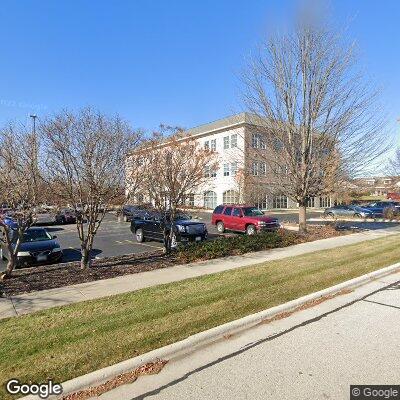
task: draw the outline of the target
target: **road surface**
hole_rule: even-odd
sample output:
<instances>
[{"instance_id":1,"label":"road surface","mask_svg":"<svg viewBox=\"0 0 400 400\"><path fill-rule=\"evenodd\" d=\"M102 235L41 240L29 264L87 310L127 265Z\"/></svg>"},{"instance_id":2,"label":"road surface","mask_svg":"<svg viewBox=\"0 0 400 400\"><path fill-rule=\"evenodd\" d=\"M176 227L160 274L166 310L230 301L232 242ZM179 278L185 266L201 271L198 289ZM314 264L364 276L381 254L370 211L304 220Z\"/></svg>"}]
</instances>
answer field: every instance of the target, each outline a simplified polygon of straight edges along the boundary
<instances>
[{"instance_id":1,"label":"road surface","mask_svg":"<svg viewBox=\"0 0 400 400\"><path fill-rule=\"evenodd\" d=\"M190 355L169 363L158 375L142 377L132 384L122 386L100 396L101 400L151 399L156 400L208 400L245 399L254 400L349 399L349 384L400 384L400 273L371 283L349 294L337 297L312 308L294 314L288 318L258 327L238 336L199 350Z\"/></svg>"}]
</instances>

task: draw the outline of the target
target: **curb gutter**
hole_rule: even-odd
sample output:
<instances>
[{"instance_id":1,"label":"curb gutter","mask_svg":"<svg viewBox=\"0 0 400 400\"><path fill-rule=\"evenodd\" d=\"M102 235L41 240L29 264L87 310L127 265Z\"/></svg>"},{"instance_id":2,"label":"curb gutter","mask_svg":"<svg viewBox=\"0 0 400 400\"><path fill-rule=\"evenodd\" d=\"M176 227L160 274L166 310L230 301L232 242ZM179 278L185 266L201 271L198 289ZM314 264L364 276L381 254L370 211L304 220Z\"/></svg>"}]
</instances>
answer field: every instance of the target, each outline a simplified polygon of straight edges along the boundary
<instances>
[{"instance_id":1,"label":"curb gutter","mask_svg":"<svg viewBox=\"0 0 400 400\"><path fill-rule=\"evenodd\" d=\"M101 369L62 383L63 391L63 395L57 397L58 398L91 386L96 386L119 375L136 369L142 365L160 360L170 360L192 352L201 347L221 339L225 336L239 333L255 326L264 321L284 312L288 312L293 311L304 304L318 299L322 297L333 295L347 289L355 288L375 279L400 271L400 262L381 269L344 282L340 284L319 291L257 313L224 324L196 334L189 337L178 342L162 347L141 355ZM29 400L38 399L38 397L30 395L22 398L22 400ZM48 398L56 399L56 395Z\"/></svg>"}]
</instances>

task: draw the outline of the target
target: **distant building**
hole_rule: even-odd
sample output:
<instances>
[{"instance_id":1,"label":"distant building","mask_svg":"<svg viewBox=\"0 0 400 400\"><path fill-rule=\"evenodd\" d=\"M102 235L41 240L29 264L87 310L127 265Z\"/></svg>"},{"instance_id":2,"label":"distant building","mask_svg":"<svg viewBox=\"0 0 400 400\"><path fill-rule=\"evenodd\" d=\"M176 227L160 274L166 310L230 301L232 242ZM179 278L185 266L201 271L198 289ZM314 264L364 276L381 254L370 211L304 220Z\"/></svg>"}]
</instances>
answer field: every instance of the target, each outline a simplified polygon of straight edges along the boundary
<instances>
[{"instance_id":1,"label":"distant building","mask_svg":"<svg viewBox=\"0 0 400 400\"><path fill-rule=\"evenodd\" d=\"M396 193L400 192L400 176L381 176L379 177L370 177L360 178L355 180L356 185L362 190L369 193L372 196L383 196L387 197L389 193Z\"/></svg>"},{"instance_id":2,"label":"distant building","mask_svg":"<svg viewBox=\"0 0 400 400\"><path fill-rule=\"evenodd\" d=\"M254 160L251 154L253 149L263 150L263 144L261 136L257 131L257 116L247 113L241 113L187 130L186 133L197 140L202 147L218 152L219 169L215 171L205 171L205 175L209 178L207 186L199 193L191 194L187 205L209 209L214 209L218 204L237 203L251 203L262 209L291 209L299 207L296 202L284 195L268 193L268 168L265 162ZM333 202L329 196L310 198L309 203L309 208L330 207ZM137 201L143 199L138 197ZM129 187L126 192L129 194Z\"/></svg>"}]
</instances>

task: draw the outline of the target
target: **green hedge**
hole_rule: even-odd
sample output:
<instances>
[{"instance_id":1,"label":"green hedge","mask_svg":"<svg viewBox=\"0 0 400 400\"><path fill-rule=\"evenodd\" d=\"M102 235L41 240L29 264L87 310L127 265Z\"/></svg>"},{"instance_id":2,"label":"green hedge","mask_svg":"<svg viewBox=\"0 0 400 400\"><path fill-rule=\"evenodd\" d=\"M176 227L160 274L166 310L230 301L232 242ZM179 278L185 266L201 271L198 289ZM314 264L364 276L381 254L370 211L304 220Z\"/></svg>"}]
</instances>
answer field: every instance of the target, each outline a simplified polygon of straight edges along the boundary
<instances>
[{"instance_id":1,"label":"green hedge","mask_svg":"<svg viewBox=\"0 0 400 400\"><path fill-rule=\"evenodd\" d=\"M250 252L289 246L300 242L296 233L280 230L277 232L265 232L250 236L244 235L239 235L232 237L223 237L199 243L192 243L178 250L178 257L183 262L190 262L198 260L206 260L234 255L238 255Z\"/></svg>"}]
</instances>

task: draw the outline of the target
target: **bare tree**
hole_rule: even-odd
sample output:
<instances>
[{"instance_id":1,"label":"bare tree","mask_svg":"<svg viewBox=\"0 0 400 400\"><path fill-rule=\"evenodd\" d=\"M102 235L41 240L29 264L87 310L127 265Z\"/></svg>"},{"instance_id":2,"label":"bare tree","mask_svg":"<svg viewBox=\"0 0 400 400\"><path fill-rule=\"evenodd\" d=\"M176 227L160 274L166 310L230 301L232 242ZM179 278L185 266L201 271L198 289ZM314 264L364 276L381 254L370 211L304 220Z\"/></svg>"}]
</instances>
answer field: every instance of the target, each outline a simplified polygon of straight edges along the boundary
<instances>
[{"instance_id":1,"label":"bare tree","mask_svg":"<svg viewBox=\"0 0 400 400\"><path fill-rule=\"evenodd\" d=\"M185 207L189 198L199 192L205 183L209 181L210 172L217 169L217 160L216 155L213 151L201 148L198 142L193 138L184 134L183 129L161 126L161 131L156 133L143 144L142 148L132 153L129 160L129 170L128 181L140 182L141 192L153 204L155 209L160 213L162 226L164 234L165 253L170 253L174 235L173 229L169 228L179 209Z\"/></svg>"},{"instance_id":2,"label":"bare tree","mask_svg":"<svg viewBox=\"0 0 400 400\"><path fill-rule=\"evenodd\" d=\"M66 111L46 120L39 126L47 151L46 163L48 168L47 180L60 201L71 206L77 215L77 229L81 245L81 268L91 267L93 243L96 234L103 220L108 206L123 193L124 181L124 162L128 151L133 149L137 145L140 138L138 134L132 131L128 124L117 116L109 117L91 109L87 108L75 113Z\"/></svg>"},{"instance_id":3,"label":"bare tree","mask_svg":"<svg viewBox=\"0 0 400 400\"><path fill-rule=\"evenodd\" d=\"M397 149L395 154L393 158L390 160L389 167L390 174L394 175L395 177L399 177L400 175L400 148L398 149Z\"/></svg>"},{"instance_id":4,"label":"bare tree","mask_svg":"<svg viewBox=\"0 0 400 400\"><path fill-rule=\"evenodd\" d=\"M377 102L377 92L370 89L356 69L356 58L353 46L347 45L342 37L323 21L310 21L297 24L293 30L271 35L253 59L244 75L244 100L248 110L254 114L255 127L248 144L250 149L249 163L260 161L266 163L265 178L261 180L268 192L287 196L299 204L299 231L306 231L306 207L312 197L331 194L345 181L360 174L372 166L377 157L387 150L387 143L382 131L384 124Z\"/></svg>"},{"instance_id":5,"label":"bare tree","mask_svg":"<svg viewBox=\"0 0 400 400\"><path fill-rule=\"evenodd\" d=\"M8 261L4 277L10 277L17 264L18 252L25 233L34 222L36 207L39 203L45 201L48 194L46 186L42 180L38 160L38 138L22 125L9 125L0 132L0 174L1 202L7 204L12 210L12 215L0 214L0 225L2 232L2 240L6 243ZM0 255L5 258L4 254Z\"/></svg>"}]
</instances>

